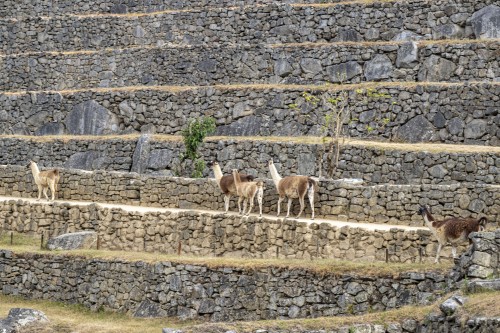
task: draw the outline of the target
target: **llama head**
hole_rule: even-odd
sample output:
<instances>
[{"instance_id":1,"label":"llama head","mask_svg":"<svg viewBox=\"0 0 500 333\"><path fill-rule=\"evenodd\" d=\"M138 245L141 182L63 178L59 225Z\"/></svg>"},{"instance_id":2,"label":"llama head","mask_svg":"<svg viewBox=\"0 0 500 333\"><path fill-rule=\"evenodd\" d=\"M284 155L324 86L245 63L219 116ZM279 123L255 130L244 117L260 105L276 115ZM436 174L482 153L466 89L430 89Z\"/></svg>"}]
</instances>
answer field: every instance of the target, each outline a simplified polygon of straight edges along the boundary
<instances>
[{"instance_id":1,"label":"llama head","mask_svg":"<svg viewBox=\"0 0 500 333\"><path fill-rule=\"evenodd\" d=\"M218 166L219 165L217 161L213 160L215 161L211 161L207 163L207 166L210 167Z\"/></svg>"},{"instance_id":2,"label":"llama head","mask_svg":"<svg viewBox=\"0 0 500 333\"><path fill-rule=\"evenodd\" d=\"M273 164L273 160L270 160L268 163L269 166L272 166Z\"/></svg>"},{"instance_id":3,"label":"llama head","mask_svg":"<svg viewBox=\"0 0 500 333\"><path fill-rule=\"evenodd\" d=\"M35 162L31 160L30 160L26 166L28 168L30 168L32 164L36 163Z\"/></svg>"}]
</instances>

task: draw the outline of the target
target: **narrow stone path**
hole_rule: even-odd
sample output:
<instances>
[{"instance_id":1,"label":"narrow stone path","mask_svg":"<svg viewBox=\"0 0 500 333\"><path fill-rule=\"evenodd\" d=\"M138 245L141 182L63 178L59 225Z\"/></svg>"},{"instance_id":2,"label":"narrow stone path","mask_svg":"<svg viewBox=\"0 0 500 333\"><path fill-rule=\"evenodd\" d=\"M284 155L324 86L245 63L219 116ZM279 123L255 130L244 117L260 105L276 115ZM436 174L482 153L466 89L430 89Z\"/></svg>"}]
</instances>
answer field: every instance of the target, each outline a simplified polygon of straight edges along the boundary
<instances>
[{"instance_id":1,"label":"narrow stone path","mask_svg":"<svg viewBox=\"0 0 500 333\"><path fill-rule=\"evenodd\" d=\"M68 204L72 206L88 206L94 204L107 209L121 209L128 212L136 212L145 214L151 212L172 212L176 213L181 212L196 212L205 214L218 215L224 214L220 211L206 210L202 209L198 210L190 209L166 208L118 204L102 203L98 202L84 201L55 200L56 203L64 204ZM404 231L429 230L425 227L413 227L400 225L382 224L372 223L350 222L328 219L318 219L312 220L309 218L302 218L298 219L286 219L310 224L315 223L319 224L323 223L327 223L338 228L344 227L355 228L360 228L371 231L388 231L393 228ZM40 204L51 205L52 202L45 200L38 201L34 198L12 197L0 196L0 203L14 200L26 202L33 204ZM283 220L283 216L278 218L275 215L263 214L263 217L270 220L279 221ZM238 216L237 212L229 212L226 214L233 216ZM252 217L258 217L258 214L251 214Z\"/></svg>"}]
</instances>

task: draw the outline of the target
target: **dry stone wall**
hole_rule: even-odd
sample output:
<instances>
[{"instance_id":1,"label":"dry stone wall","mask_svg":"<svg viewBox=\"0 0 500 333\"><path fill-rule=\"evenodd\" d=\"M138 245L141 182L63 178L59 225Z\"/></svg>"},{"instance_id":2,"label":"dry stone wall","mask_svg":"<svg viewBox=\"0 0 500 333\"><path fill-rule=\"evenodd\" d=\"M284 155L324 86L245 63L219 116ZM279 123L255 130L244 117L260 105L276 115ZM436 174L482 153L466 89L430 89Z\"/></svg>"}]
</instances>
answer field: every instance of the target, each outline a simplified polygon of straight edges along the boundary
<instances>
[{"instance_id":1,"label":"dry stone wall","mask_svg":"<svg viewBox=\"0 0 500 333\"><path fill-rule=\"evenodd\" d=\"M242 7L229 7L207 10L206 8L185 12L171 12L142 16L81 16L35 17L6 21L3 28L6 37L0 41L0 49L5 53L18 53L40 51L70 51L105 48L123 48L137 46L155 46L167 43L179 43L191 45L221 43L240 44L351 41L349 42L399 40L475 38L470 20L474 12L492 3L500 3L492 0L473 3L469 0L463 1L439 1L438 3L418 0L407 2L381 2L376 5L355 3L324 7L294 7L276 3L264 6Z\"/></svg>"},{"instance_id":2,"label":"dry stone wall","mask_svg":"<svg viewBox=\"0 0 500 333\"><path fill-rule=\"evenodd\" d=\"M123 171L132 171L172 176L178 165L178 157L184 148L180 142L162 141L146 136L139 139L119 139L95 140L91 139L65 140L42 140L38 141L13 138L3 138L0 142L1 151L0 164L7 165L26 165L30 159L35 159L43 167L63 167L73 169ZM474 182L490 184L500 184L500 159L495 151L483 153L414 152L345 145L341 150L339 167L333 171L333 179L348 178L361 178L368 184L449 184L461 182ZM257 177L269 178L268 161L273 159L281 176L298 174L319 176L319 160L322 150L321 145L284 142L247 141L227 140L206 142L200 150L205 162L217 160L227 174L235 167ZM322 164L323 175L330 169L326 157L323 155ZM205 177L214 177L208 166L204 172Z\"/></svg>"},{"instance_id":3,"label":"dry stone wall","mask_svg":"<svg viewBox=\"0 0 500 333\"><path fill-rule=\"evenodd\" d=\"M188 88L180 91L168 91L144 87L136 91L83 91L67 94L44 92L0 95L0 134L39 135L81 134L94 135L99 128L89 128L83 133L71 122L75 114L92 119L92 114L82 114L83 106L91 106L107 115L108 122L101 125L102 132L121 134L148 132L179 135L189 120L205 115L213 117L218 123L216 135L247 136L320 136L326 110L322 108L313 108L305 103L301 96L304 90L298 89L278 90L264 87L256 89L249 88L236 90L219 87ZM500 85L493 83L438 85L420 85L409 87L379 87L377 93L389 95L385 98L368 98L365 93L359 94L352 90L351 119L346 131L352 137L396 139L403 141L424 141L454 143L470 143L500 146L500 115L497 106L500 102ZM299 104L299 108L292 108L292 104ZM310 91L319 95L322 91Z\"/></svg>"},{"instance_id":4,"label":"dry stone wall","mask_svg":"<svg viewBox=\"0 0 500 333\"><path fill-rule=\"evenodd\" d=\"M216 268L172 262L143 263L114 260L88 259L79 257L21 254L3 250L0 254L0 278L3 294L23 296L34 299L50 299L56 301L72 301L94 310L103 307L122 312L131 312L138 316L175 316L185 319L190 318L220 321L299 318L364 313L372 310L380 311L408 304L425 304L434 299L436 292L444 291L446 287L445 277L438 273L404 273L394 277L360 277L356 275L325 274L296 269L292 270L275 267L248 270L230 267Z\"/></svg>"},{"instance_id":5,"label":"dry stone wall","mask_svg":"<svg viewBox=\"0 0 500 333\"><path fill-rule=\"evenodd\" d=\"M0 201L0 216L4 222L0 225L4 231L13 231L21 233L37 233L52 237L70 232L93 231L98 232L100 249L111 250L156 252L171 254L181 254L200 256L216 256L254 258L318 259L337 258L347 260L402 262L433 262L437 248L437 242L428 230L405 230L394 228L387 230L369 230L347 226L339 228L329 223L307 223L294 220L277 220L253 216L244 218L234 215L181 211L155 210L136 212L132 206L126 210L93 204L77 204L57 203L49 205L42 203L32 203L21 200ZM441 254L442 260L451 261L451 248L446 247ZM459 252L465 251L465 244L460 244Z\"/></svg>"},{"instance_id":6,"label":"dry stone wall","mask_svg":"<svg viewBox=\"0 0 500 333\"><path fill-rule=\"evenodd\" d=\"M474 183L466 183L450 185L388 185L366 186L351 185L336 181L322 181L315 202L315 212L317 217L325 217L344 220L422 226L424 221L417 211L421 205L428 204L436 217L479 217L486 216L489 220L488 228L492 228L500 222L500 188L495 185L478 185ZM72 170L63 170L57 198L65 200L77 200L123 204L190 209L224 210L223 196L214 179L195 179L149 176L140 176L134 173L98 172L91 173ZM2 174L0 181L0 195L29 197L33 198L37 197L37 189L28 170L15 167L0 167ZM265 180L263 213L276 214L278 196L271 180ZM236 211L236 200L234 196L230 207L231 211ZM299 207L296 199L293 211L297 215ZM310 218L310 209L307 203L305 212ZM286 209L285 202L281 208Z\"/></svg>"},{"instance_id":7,"label":"dry stone wall","mask_svg":"<svg viewBox=\"0 0 500 333\"><path fill-rule=\"evenodd\" d=\"M357 83L367 81L482 81L494 81L500 77L500 65L497 55L500 49L499 43L491 40L460 44L433 44L398 43L361 45L345 44L322 44L289 46L180 47L161 47L157 48L92 51L80 53L53 53L12 55L0 58L0 89L6 91L33 90L58 90L97 87L114 87L144 85L202 85L251 83L316 84L331 82ZM409 54L413 55L414 63L405 57ZM412 65L405 68L405 63Z\"/></svg>"},{"instance_id":8,"label":"dry stone wall","mask_svg":"<svg viewBox=\"0 0 500 333\"><path fill-rule=\"evenodd\" d=\"M4 0L0 5L0 17L48 16L56 16L68 14L80 14L78 15L102 13L103 14L115 14L136 13L153 12L169 10L183 9L219 7L250 6L269 4L268 0L164 0L83 0L79 1L65 0L38 0L35 2L31 0ZM315 3L317 0L282 0L281 3ZM337 2L342 0L328 0L329 3Z\"/></svg>"}]
</instances>

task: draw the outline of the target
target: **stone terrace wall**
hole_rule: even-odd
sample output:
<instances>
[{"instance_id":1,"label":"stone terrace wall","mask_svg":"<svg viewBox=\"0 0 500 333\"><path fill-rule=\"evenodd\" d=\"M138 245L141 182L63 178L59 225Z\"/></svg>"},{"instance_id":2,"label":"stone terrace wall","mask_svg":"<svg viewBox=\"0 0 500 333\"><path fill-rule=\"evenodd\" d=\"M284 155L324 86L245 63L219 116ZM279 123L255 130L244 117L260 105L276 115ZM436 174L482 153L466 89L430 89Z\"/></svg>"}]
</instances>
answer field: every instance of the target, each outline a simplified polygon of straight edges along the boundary
<instances>
[{"instance_id":1,"label":"stone terrace wall","mask_svg":"<svg viewBox=\"0 0 500 333\"><path fill-rule=\"evenodd\" d=\"M500 76L499 52L500 44L494 41L473 43L424 45L418 48L416 43L376 44L363 45L351 44L321 44L279 47L256 46L214 47L164 47L160 48L112 50L84 53L55 54L51 53L7 56L0 58L0 89L6 91L31 90L58 90L93 87L112 87L142 85L201 85L251 83L317 84L329 82L355 83L380 80L393 81L493 81ZM397 57L399 52L405 59L410 54L417 58L408 69L402 59Z\"/></svg>"},{"instance_id":2,"label":"stone terrace wall","mask_svg":"<svg viewBox=\"0 0 500 333\"><path fill-rule=\"evenodd\" d=\"M459 265L456 266L451 276L457 282L458 282L465 278L470 279L482 279L499 278L500 274L500 229L498 229L494 232L489 232L473 233L470 237L472 245L465 254L460 257Z\"/></svg>"},{"instance_id":3,"label":"stone terrace wall","mask_svg":"<svg viewBox=\"0 0 500 333\"><path fill-rule=\"evenodd\" d=\"M121 134L147 132L179 135L190 119L206 115L214 117L218 125L216 134L236 136L282 136L321 135L321 126L326 110L318 108L313 109L305 104L301 96L304 90L292 89L249 88L236 90L219 87L194 88L180 91L169 91L144 88L137 91L83 91L67 94L44 92L0 95L0 134L41 135L76 134L70 117L91 106L96 110L105 110L110 119L103 127L106 132ZM497 107L500 103L500 84L483 83L466 85L424 85L409 87L378 87L376 92L387 94L391 98L368 98L364 95L351 92L351 120L348 126L348 134L352 137L396 138L403 141L432 141L452 143L473 143L500 146L500 115ZM98 131L89 129L82 134L95 135ZM299 109L290 108L290 104L302 104ZM321 90L311 92L321 94Z\"/></svg>"},{"instance_id":4,"label":"stone terrace wall","mask_svg":"<svg viewBox=\"0 0 500 333\"><path fill-rule=\"evenodd\" d=\"M250 6L269 4L269 0L124 0L81 0L77 1L69 0L3 0L0 4L0 17L41 16L53 16L69 14L85 14L106 13L117 14L151 12L169 10L213 7ZM314 3L318 0L281 0L280 3ZM339 2L344 0L328 0L327 3Z\"/></svg>"},{"instance_id":5,"label":"stone terrace wall","mask_svg":"<svg viewBox=\"0 0 500 333\"><path fill-rule=\"evenodd\" d=\"M158 141L143 135L140 140L132 139L119 139L97 140L89 139L40 141L4 138L0 142L0 164L26 165L31 158L39 162L41 167L60 167L89 170L134 171L134 172L173 175L178 162L178 156L184 149L180 142ZM475 182L491 184L500 184L500 160L497 153L441 153L386 150L345 145L341 151L339 167L334 172L333 179L346 178L362 178L369 184L420 184L424 183L443 184L462 182ZM243 141L207 141L200 150L205 161L218 160L226 174L236 168L258 177L269 178L268 161L273 159L282 176L299 174L317 176L319 172L319 153L321 146L313 144L302 144L285 142ZM322 170L328 170L328 163L325 156L322 160ZM207 167L203 175L213 177L212 171Z\"/></svg>"},{"instance_id":6,"label":"stone terrace wall","mask_svg":"<svg viewBox=\"0 0 500 333\"><path fill-rule=\"evenodd\" d=\"M0 216L3 222L0 226L4 231L14 231L22 233L41 233L52 237L69 232L88 231L96 231L99 235L100 249L112 250L158 252L177 255L180 247L182 254L198 256L218 256L252 258L282 258L295 259L338 258L346 260L403 262L434 262L437 247L437 242L428 230L409 231L393 228L389 231L376 231L346 226L341 228L325 223L307 223L294 220L277 220L253 216L243 218L233 215L202 213L194 211L185 211L175 212L163 210L156 212L140 212L104 207L94 204L82 205L31 203L20 200L0 201ZM451 247L446 247L441 255L444 260L451 260ZM466 251L465 244L460 244L458 253Z\"/></svg>"},{"instance_id":7,"label":"stone terrace wall","mask_svg":"<svg viewBox=\"0 0 500 333\"><path fill-rule=\"evenodd\" d=\"M488 228L500 223L500 186L483 186L472 183L466 183L451 185L422 185L402 186L398 185L366 186L349 185L338 181L322 181L315 202L315 212L317 216L354 221L384 223L422 226L423 220L416 212L422 204L428 204L437 218L454 216L471 217L487 216L489 220ZM174 208L224 210L223 197L214 179L194 179L148 176L140 176L134 173L97 172L91 173L72 170L63 170L57 198L65 200L78 200ZM0 195L30 197L36 197L38 193L29 170L13 167L0 167L1 174L0 183ZM275 215L278 197L274 185L270 180L265 180L263 212ZM233 196L231 211L236 211L236 200ZM299 205L295 199L294 212L298 213ZM310 209L307 203L305 212L310 218ZM282 213L287 205L282 203ZM258 212L258 208L254 208L254 213Z\"/></svg>"},{"instance_id":8,"label":"stone terrace wall","mask_svg":"<svg viewBox=\"0 0 500 333\"><path fill-rule=\"evenodd\" d=\"M200 9L195 11L158 14L135 17L100 16L80 17L69 16L46 18L36 17L7 21L3 30L9 32L0 43L0 49L5 53L18 53L38 51L71 51L100 48L121 48L135 46L155 46L167 43L201 44L226 43L234 44L283 43L300 42L365 41L400 39L399 35L402 31L418 34L411 39L475 38L470 20L473 13L489 4L500 2L491 0L479 3L466 0L461 3L451 0L436 3L418 0L409 2L389 2L366 5L357 3L326 7L293 7L276 3L268 6L245 8Z\"/></svg>"},{"instance_id":9,"label":"stone terrace wall","mask_svg":"<svg viewBox=\"0 0 500 333\"><path fill-rule=\"evenodd\" d=\"M113 260L88 259L77 257L19 254L3 250L0 254L0 280L3 286L2 294L23 296L29 298L76 302L97 311L100 306L121 312L154 313L158 316L177 316L183 318L201 318L213 321L254 320L276 318L291 318L329 316L340 314L363 313L372 310L380 311L408 304L425 303L437 291L442 291L446 287L444 275L434 273L404 273L397 277L361 277L350 275L328 274L276 268L246 270L228 267L214 269L204 266L167 262L148 263Z\"/></svg>"}]
</instances>

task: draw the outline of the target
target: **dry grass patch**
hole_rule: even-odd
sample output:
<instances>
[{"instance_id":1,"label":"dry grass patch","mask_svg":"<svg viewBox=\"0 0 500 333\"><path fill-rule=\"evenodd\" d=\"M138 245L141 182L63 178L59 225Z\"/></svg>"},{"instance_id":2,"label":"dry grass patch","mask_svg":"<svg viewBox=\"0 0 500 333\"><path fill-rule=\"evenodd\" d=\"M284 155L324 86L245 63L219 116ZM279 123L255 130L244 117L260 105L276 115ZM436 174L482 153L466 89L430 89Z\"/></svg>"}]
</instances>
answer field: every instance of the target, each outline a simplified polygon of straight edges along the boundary
<instances>
[{"instance_id":1,"label":"dry grass patch","mask_svg":"<svg viewBox=\"0 0 500 333\"><path fill-rule=\"evenodd\" d=\"M255 90L305 91L338 91L364 89L372 88L383 89L398 88L413 89L417 87L440 87L440 88L478 85L479 86L491 86L500 85L500 82L446 82L367 82L355 84L324 84L316 85L270 84L237 84L219 85L197 86L135 86L100 88L89 88L58 90L18 91L6 92L0 92L0 95L11 96L17 96L42 93L68 95L84 92L108 93L117 92L156 91L160 91L176 93L197 90L216 89L222 91Z\"/></svg>"},{"instance_id":2,"label":"dry grass patch","mask_svg":"<svg viewBox=\"0 0 500 333\"><path fill-rule=\"evenodd\" d=\"M182 322L176 318L160 319L146 319L134 318L130 315L103 310L103 311L94 312L80 305L74 305L42 300L27 300L17 297L0 295L0 318L6 317L10 309L16 307L37 309L45 313L50 321L49 325L32 326L18 332L19 333L56 333L67 332L90 333L121 333L125 332L130 333L161 332L162 328L167 326L177 328L198 323L193 321Z\"/></svg>"},{"instance_id":3,"label":"dry grass patch","mask_svg":"<svg viewBox=\"0 0 500 333\"><path fill-rule=\"evenodd\" d=\"M500 318L500 291L493 292L484 292L475 294L467 295L468 299L465 304L462 312L472 317L479 316L485 316L491 318L496 317Z\"/></svg>"},{"instance_id":4,"label":"dry grass patch","mask_svg":"<svg viewBox=\"0 0 500 333\"><path fill-rule=\"evenodd\" d=\"M418 152L423 151L433 153L489 153L500 154L500 147L489 146L469 145L429 143L401 143L371 140L361 140L345 138L342 145L362 148L395 151L411 151ZM99 136L79 135L28 136L20 135L0 135L0 139L13 139L24 140L34 142L48 142L61 141L65 143L72 141L104 141L108 140L135 141L140 137L140 134L129 134L125 135L103 135ZM215 142L222 141L245 142L252 141L258 143L266 142L277 143L291 143L317 145L322 145L322 137L304 136L295 137L275 136L243 136L239 137L233 136L210 136L205 139L205 142ZM160 142L182 142L182 136L157 134L152 136L153 140Z\"/></svg>"},{"instance_id":5,"label":"dry grass patch","mask_svg":"<svg viewBox=\"0 0 500 333\"><path fill-rule=\"evenodd\" d=\"M398 277L400 273L413 272L425 272L434 271L444 273L452 267L451 263L430 264L426 263L395 263L352 261L346 261L334 259L314 259L310 260L288 259L229 258L225 257L204 257L176 255L158 253L127 251L87 250L61 251L48 251L40 249L40 236L30 236L23 234L14 234L14 243L10 246L10 233L4 233L0 238L0 248L9 250L19 254L26 254L30 253L49 256L54 255L64 255L70 257L83 257L88 259L119 260L130 262L140 261L150 263L165 261L182 264L202 265L214 269L227 267L243 269L248 271L261 269L274 268L292 270L303 270L322 275L332 275L336 276L346 274L365 276L386 277Z\"/></svg>"},{"instance_id":6,"label":"dry grass patch","mask_svg":"<svg viewBox=\"0 0 500 333\"><path fill-rule=\"evenodd\" d=\"M305 42L297 43L275 44L267 44L268 47L275 48L312 48L330 46L352 46L356 47L363 46L369 47L370 46L385 46L392 45L396 46L406 43L405 41L375 41L371 42L367 41L361 42ZM418 46L447 45L479 44L496 44L500 42L500 39L476 40L478 39L444 39L442 40L421 40L416 42Z\"/></svg>"}]
</instances>

